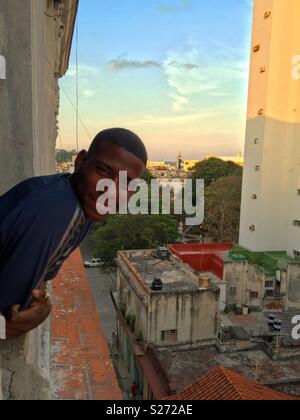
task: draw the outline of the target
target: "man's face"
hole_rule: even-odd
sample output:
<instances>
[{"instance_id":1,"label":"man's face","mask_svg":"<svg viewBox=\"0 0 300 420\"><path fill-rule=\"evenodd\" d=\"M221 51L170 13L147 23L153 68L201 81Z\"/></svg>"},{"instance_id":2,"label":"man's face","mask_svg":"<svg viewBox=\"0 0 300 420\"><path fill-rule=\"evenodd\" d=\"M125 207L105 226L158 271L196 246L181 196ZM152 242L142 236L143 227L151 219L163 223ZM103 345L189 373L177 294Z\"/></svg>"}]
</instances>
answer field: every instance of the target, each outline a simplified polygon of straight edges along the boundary
<instances>
[{"instance_id":1,"label":"man's face","mask_svg":"<svg viewBox=\"0 0 300 420\"><path fill-rule=\"evenodd\" d=\"M106 142L101 142L94 154L88 157L87 152L83 151L78 155L75 166L77 177L75 188L76 193L81 203L87 219L96 222L103 220L104 216L98 214L96 207L97 201L101 193L96 191L97 185L100 180L109 179L115 182L117 193L117 204L119 199L119 174L122 170L127 172L129 182L133 179L140 178L146 168L144 162L128 151L114 144Z\"/></svg>"}]
</instances>

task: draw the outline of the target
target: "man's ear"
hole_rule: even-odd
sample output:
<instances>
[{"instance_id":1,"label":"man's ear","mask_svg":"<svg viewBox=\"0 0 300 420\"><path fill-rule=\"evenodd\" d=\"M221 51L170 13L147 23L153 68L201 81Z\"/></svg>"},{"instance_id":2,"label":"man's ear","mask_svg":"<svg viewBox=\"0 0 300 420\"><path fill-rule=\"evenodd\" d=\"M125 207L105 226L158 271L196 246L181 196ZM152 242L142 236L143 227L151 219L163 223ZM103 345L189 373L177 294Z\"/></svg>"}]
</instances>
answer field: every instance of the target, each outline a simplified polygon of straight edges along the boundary
<instances>
[{"instance_id":1,"label":"man's ear","mask_svg":"<svg viewBox=\"0 0 300 420\"><path fill-rule=\"evenodd\" d=\"M75 161L75 172L81 171L80 170L87 159L88 153L86 150L82 150L78 155Z\"/></svg>"}]
</instances>

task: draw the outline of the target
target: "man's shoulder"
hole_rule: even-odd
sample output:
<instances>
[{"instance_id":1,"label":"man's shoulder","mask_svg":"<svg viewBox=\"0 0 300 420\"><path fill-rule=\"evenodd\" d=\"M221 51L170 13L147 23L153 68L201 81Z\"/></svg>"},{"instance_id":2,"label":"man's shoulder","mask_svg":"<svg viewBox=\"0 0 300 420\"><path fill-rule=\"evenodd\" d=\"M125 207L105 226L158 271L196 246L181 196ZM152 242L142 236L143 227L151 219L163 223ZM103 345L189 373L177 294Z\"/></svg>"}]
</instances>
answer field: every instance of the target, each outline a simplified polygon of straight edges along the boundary
<instances>
[{"instance_id":1,"label":"man's shoulder","mask_svg":"<svg viewBox=\"0 0 300 420\"><path fill-rule=\"evenodd\" d=\"M22 182L14 188L20 189L18 190L23 190L24 195L30 197L36 194L49 193L53 193L61 191L66 191L71 189L69 179L70 174L54 174L56 175L42 176L30 178Z\"/></svg>"},{"instance_id":2,"label":"man's shoulder","mask_svg":"<svg viewBox=\"0 0 300 420\"><path fill-rule=\"evenodd\" d=\"M61 218L65 214L74 211L78 203L76 196L71 186L67 174L57 174L55 175L36 177L25 180L13 188L0 198L0 215L4 216L11 211L17 208L23 209L29 207L33 211L40 211L45 210L50 215L51 211L61 214Z\"/></svg>"}]
</instances>

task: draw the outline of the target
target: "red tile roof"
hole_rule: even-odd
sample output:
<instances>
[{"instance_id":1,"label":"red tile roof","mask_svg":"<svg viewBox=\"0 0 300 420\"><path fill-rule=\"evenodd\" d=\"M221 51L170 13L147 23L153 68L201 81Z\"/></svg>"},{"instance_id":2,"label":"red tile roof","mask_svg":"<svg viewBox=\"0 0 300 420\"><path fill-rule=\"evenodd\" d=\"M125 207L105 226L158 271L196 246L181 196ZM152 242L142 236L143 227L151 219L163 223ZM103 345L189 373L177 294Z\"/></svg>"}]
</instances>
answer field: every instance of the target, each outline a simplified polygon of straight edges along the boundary
<instances>
[{"instance_id":1,"label":"red tile roof","mask_svg":"<svg viewBox=\"0 0 300 420\"><path fill-rule=\"evenodd\" d=\"M78 249L66 262L53 284L52 293L53 309L51 323L51 362L52 394L54 399L63 400L121 400L122 396L111 360L108 347L101 326L98 314L80 253Z\"/></svg>"},{"instance_id":2,"label":"red tile roof","mask_svg":"<svg viewBox=\"0 0 300 420\"><path fill-rule=\"evenodd\" d=\"M253 400L298 400L298 398L279 392L248 379L234 372L223 367L219 367L210 371L199 379L197 382L189 386L176 396L170 396L165 399L172 400Z\"/></svg>"}]
</instances>

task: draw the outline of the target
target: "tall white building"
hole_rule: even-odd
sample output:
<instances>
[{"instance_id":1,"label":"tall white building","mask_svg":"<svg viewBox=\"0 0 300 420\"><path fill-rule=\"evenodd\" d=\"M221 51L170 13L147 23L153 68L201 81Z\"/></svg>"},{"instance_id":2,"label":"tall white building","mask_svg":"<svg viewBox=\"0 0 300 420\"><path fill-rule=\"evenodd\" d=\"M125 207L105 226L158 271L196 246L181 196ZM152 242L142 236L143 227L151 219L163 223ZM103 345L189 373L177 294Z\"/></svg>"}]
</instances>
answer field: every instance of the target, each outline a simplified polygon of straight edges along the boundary
<instances>
[{"instance_id":1,"label":"tall white building","mask_svg":"<svg viewBox=\"0 0 300 420\"><path fill-rule=\"evenodd\" d=\"M240 245L252 251L287 251L290 256L300 256L300 0L254 0L253 38L252 42L245 156L245 162L241 216Z\"/></svg>"}]
</instances>

